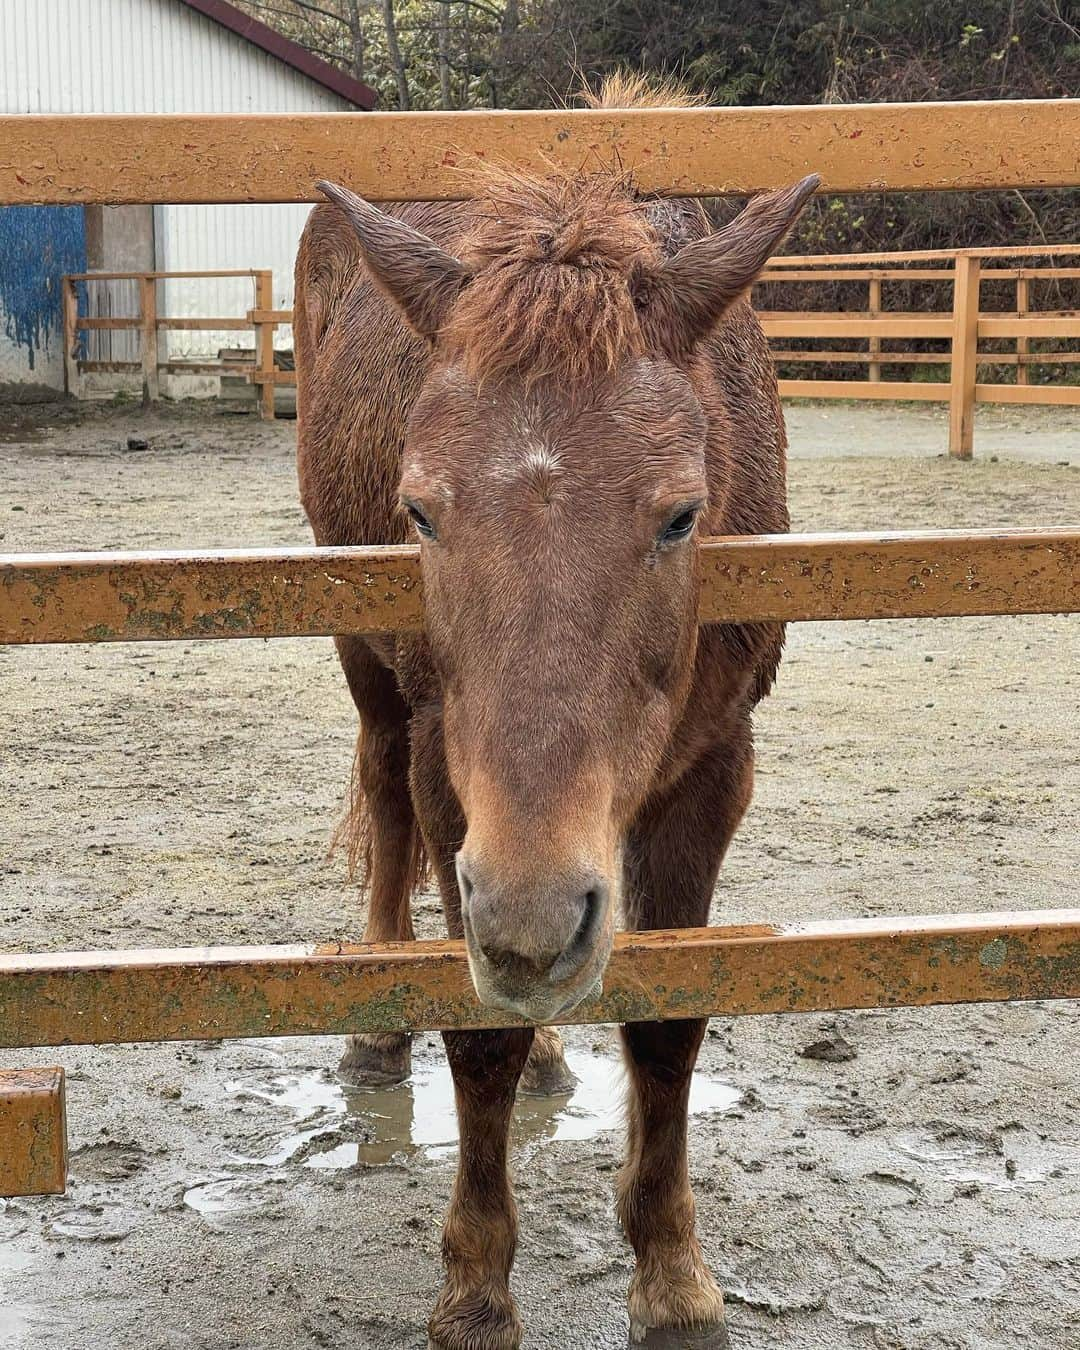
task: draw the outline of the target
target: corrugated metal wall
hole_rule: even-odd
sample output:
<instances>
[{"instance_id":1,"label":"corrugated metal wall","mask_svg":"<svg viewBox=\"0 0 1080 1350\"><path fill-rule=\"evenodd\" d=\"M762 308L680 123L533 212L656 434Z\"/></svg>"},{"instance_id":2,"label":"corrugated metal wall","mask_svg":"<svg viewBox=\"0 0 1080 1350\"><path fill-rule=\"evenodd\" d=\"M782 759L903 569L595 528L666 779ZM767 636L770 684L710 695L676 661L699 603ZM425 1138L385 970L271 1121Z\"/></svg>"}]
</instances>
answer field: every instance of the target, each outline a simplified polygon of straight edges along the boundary
<instances>
[{"instance_id":1,"label":"corrugated metal wall","mask_svg":"<svg viewBox=\"0 0 1080 1350\"><path fill-rule=\"evenodd\" d=\"M0 0L0 111L38 113L272 113L341 111L349 107L343 100L177 0ZM309 209L304 206L166 206L155 211L157 267L162 271L271 267L275 274L275 307L292 307L292 272L297 242ZM241 314L250 305L251 283L207 280L168 284L158 301L162 312L181 316ZM169 351L180 356L215 354L219 347L234 344L238 334L171 334ZM291 346L291 333L280 331L278 343Z\"/></svg>"}]
</instances>

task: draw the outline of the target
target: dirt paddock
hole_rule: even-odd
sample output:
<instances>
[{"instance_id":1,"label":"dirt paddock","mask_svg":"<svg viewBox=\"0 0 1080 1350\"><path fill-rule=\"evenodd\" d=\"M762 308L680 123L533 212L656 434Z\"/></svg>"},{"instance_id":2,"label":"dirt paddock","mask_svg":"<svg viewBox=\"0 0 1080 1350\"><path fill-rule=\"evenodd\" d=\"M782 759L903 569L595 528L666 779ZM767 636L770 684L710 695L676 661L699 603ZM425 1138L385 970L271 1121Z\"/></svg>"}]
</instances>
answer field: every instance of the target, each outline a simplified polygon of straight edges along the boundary
<instances>
[{"instance_id":1,"label":"dirt paddock","mask_svg":"<svg viewBox=\"0 0 1080 1350\"><path fill-rule=\"evenodd\" d=\"M1080 1338L1080 1005L1047 1004L714 1021L694 1088L691 1157L704 1248L727 1294L734 1350L1076 1350ZM441 1044L418 1037L415 1080L392 1093L343 1092L332 1074L340 1046L327 1038L11 1053L13 1065L60 1062L68 1068L72 1182L66 1198L0 1202L0 1347L5 1350L399 1349L420 1348L439 1280L439 1229L454 1169L454 1123ZM329 640L0 649L0 946L14 951L359 938L363 914L327 844L348 773L355 721ZM713 904L716 922L1075 906L1080 850L1080 620L1055 616L794 626L777 692L759 712L757 797L733 847ZM0 422L0 551L309 543L293 480L294 427L184 408L157 411L21 409ZM946 426L937 410L835 406L791 409L793 523L798 530L1075 524L1080 516L1080 415L982 410L972 465L941 458ZM625 1347L629 1255L614 1222L611 1182L620 1156L620 1073L612 1030L583 1028L567 1035L581 1086L573 1099L520 1101L513 1145L522 1234L514 1281L530 1350ZM438 932L437 905L429 895L417 901L421 934ZM825 1059L801 1053L825 1039Z\"/></svg>"}]
</instances>

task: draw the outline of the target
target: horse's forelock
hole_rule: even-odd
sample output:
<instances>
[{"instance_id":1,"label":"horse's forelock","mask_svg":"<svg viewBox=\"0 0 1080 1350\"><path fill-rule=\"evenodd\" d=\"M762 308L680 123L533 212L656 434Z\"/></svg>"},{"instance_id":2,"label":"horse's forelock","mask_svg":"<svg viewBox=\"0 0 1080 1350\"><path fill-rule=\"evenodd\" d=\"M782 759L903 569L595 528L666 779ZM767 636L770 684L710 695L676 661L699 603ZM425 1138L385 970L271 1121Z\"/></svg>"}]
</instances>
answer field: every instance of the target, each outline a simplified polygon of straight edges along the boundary
<instances>
[{"instance_id":1,"label":"horse's forelock","mask_svg":"<svg viewBox=\"0 0 1080 1350\"><path fill-rule=\"evenodd\" d=\"M635 279L659 265L660 241L626 175L612 171L587 174L534 176L511 170L486 169L481 194L473 204L458 253L474 276L457 301L442 335L473 377L480 380L516 372L531 381L550 376L572 379L610 371L624 358L642 353L645 344L634 300Z\"/></svg>"}]
</instances>

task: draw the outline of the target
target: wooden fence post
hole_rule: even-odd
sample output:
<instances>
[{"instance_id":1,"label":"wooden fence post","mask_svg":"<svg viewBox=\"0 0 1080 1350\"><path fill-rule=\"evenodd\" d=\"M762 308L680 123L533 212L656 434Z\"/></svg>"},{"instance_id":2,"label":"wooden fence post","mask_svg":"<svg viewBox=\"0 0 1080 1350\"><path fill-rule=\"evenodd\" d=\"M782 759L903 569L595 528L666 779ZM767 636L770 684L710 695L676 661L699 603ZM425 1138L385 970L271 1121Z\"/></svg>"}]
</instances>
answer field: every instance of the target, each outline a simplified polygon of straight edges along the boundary
<instances>
[{"instance_id":1,"label":"wooden fence post","mask_svg":"<svg viewBox=\"0 0 1080 1350\"><path fill-rule=\"evenodd\" d=\"M255 323L256 339L256 370L262 381L259 385L259 409L261 418L271 420L275 417L274 350L274 337L276 324L264 320ZM273 273L269 270L261 270L256 273L255 284L255 306L257 310L268 312L273 310Z\"/></svg>"},{"instance_id":2,"label":"wooden fence post","mask_svg":"<svg viewBox=\"0 0 1080 1350\"><path fill-rule=\"evenodd\" d=\"M151 275L139 276L141 336L142 398L144 408L159 398L157 303L156 298L156 279Z\"/></svg>"},{"instance_id":3,"label":"wooden fence post","mask_svg":"<svg viewBox=\"0 0 1080 1350\"><path fill-rule=\"evenodd\" d=\"M1019 336L1016 340L1017 362L1017 374L1016 381L1018 385L1027 385L1029 381L1029 368L1024 359L1029 353L1029 339ZM1028 278L1018 273L1016 281L1016 306L1017 316L1022 318L1027 316L1029 312L1029 283Z\"/></svg>"},{"instance_id":4,"label":"wooden fence post","mask_svg":"<svg viewBox=\"0 0 1080 1350\"><path fill-rule=\"evenodd\" d=\"M953 319L951 348L949 423L949 453L954 458L971 459L973 452L973 430L977 360L980 282L980 259L968 253L958 252L955 261Z\"/></svg>"},{"instance_id":5,"label":"wooden fence post","mask_svg":"<svg viewBox=\"0 0 1080 1350\"><path fill-rule=\"evenodd\" d=\"M873 358L881 356L881 339L876 337L871 337L869 341L869 351L871 358L869 366L869 381L881 381L881 364ZM869 294L868 311L873 316L879 316L881 312L881 277L870 277L869 282Z\"/></svg>"},{"instance_id":6,"label":"wooden fence post","mask_svg":"<svg viewBox=\"0 0 1080 1350\"><path fill-rule=\"evenodd\" d=\"M62 310L65 392L70 397L77 397L79 390L78 350L79 335L78 324L78 297L77 284L70 276L63 276L62 281Z\"/></svg>"}]
</instances>

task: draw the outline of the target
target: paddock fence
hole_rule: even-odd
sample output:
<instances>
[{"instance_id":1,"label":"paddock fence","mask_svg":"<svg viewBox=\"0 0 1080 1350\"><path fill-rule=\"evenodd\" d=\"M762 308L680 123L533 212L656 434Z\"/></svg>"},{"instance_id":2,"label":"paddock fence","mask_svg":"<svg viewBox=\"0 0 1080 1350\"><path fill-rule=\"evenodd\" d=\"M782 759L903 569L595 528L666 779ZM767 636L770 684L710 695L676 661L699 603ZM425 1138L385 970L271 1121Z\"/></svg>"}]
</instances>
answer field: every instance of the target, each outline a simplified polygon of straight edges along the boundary
<instances>
[{"instance_id":1,"label":"paddock fence","mask_svg":"<svg viewBox=\"0 0 1080 1350\"><path fill-rule=\"evenodd\" d=\"M252 322L251 313L268 311L273 302L273 275L271 269L126 272L103 271L65 275L62 279L62 336L65 361L65 391L77 395L82 374L141 374L144 404L160 397L160 372L176 375L250 375L255 370L274 369L273 329ZM226 278L251 278L255 311L247 310L244 314L212 317L172 316L161 314L158 299L158 283ZM232 332L250 331L254 342L254 362L228 359L199 360L162 358L158 335L170 331ZM81 313L80 294L100 285L128 281L136 288L138 309L135 314L101 316ZM83 333L134 332L138 337L139 360L92 359L82 355ZM260 403L262 416L272 416L273 386L269 385L270 410Z\"/></svg>"},{"instance_id":2,"label":"paddock fence","mask_svg":"<svg viewBox=\"0 0 1080 1350\"><path fill-rule=\"evenodd\" d=\"M313 201L318 177L338 177L375 199L455 198L469 191L459 167L481 154L537 167L617 161L634 170L643 189L685 195L743 194L820 171L827 192L1080 186L1080 101L751 109L229 117L1 117L0 203ZM329 945L0 955L0 1045L8 1049L211 1037L501 1026L513 1020L478 1003L470 985L462 943L419 942L368 946ZM583 1022L1080 997L1080 910L639 933L620 936L600 997L574 1011L571 1021ZM182 640L379 632L421 626L424 608L416 547L362 549L0 556L0 644ZM704 540L701 549L701 622L1080 612L1080 529L785 536ZM0 1194L50 1193L64 1189L64 1083L59 1070L34 1067L0 1075ZM967 267L963 324L979 327L978 298Z\"/></svg>"},{"instance_id":3,"label":"paddock fence","mask_svg":"<svg viewBox=\"0 0 1080 1350\"><path fill-rule=\"evenodd\" d=\"M1014 260L1080 257L1080 243L1036 247L777 257L757 284L758 313L779 368L805 363L841 369L835 377L780 378L781 395L790 398L934 401L949 403L949 451L963 459L973 455L974 406L979 403L1080 406L1080 383L1068 382L1068 372L1080 362L1080 309L1035 307L1035 287L1043 296L1080 293L1080 266L1052 261L1038 267ZM154 314L154 282L160 278L243 275L247 273L101 273L65 277L65 347L75 372L140 370L139 363L74 361L78 330L137 328L141 335L144 398L158 397L156 332L166 328L215 329L248 328L254 333L254 361L241 363L165 362L159 367L171 373L239 373L258 388L258 408L263 419L275 417L275 388L296 386L295 370L277 367L274 357L276 330L293 321L293 311L272 309L273 281L269 271L253 271L256 305L239 318L167 319ZM77 283L123 279L137 281L143 301L140 315L129 318L78 318ZM885 288L915 284L933 283L950 307L899 311L889 307ZM832 293L854 282L865 288L865 308L823 309L813 302L826 286ZM970 306L979 307L984 284L1006 283L1013 291L1011 309L979 310L977 322L970 322ZM799 303L781 311L763 307L777 286L799 291ZM979 378L997 367L1015 371L1014 383ZM927 370L948 371L948 379L911 378ZM1058 372L1058 380L1031 381L1032 372ZM808 348L807 342L840 342L840 347ZM934 344L932 350L910 350L911 343ZM908 348L898 351L887 345L900 341ZM987 350L986 341L997 342L998 350ZM999 350L1006 341L1014 350ZM887 367L896 373L884 380ZM67 387L76 388L73 373Z\"/></svg>"}]
</instances>

